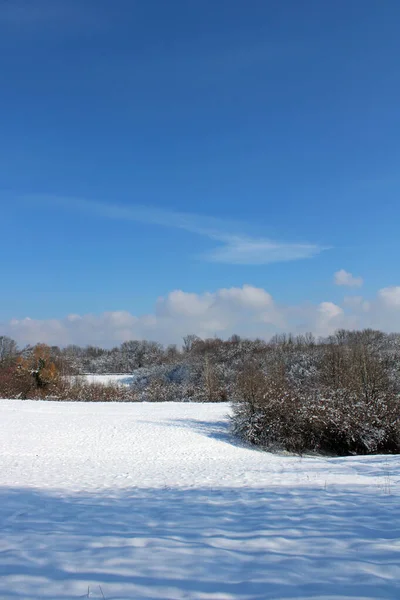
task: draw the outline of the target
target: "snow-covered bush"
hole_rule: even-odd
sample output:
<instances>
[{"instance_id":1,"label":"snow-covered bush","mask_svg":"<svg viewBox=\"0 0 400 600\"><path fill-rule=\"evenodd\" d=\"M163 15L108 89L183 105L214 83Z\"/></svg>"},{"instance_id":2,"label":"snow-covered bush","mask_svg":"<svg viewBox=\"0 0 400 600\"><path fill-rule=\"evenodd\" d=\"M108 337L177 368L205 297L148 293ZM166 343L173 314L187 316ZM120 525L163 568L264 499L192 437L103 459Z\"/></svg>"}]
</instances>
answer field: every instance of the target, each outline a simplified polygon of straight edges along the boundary
<instances>
[{"instance_id":1,"label":"snow-covered bush","mask_svg":"<svg viewBox=\"0 0 400 600\"><path fill-rule=\"evenodd\" d=\"M400 428L399 423L400 405L399 398L389 393L382 394L372 399L359 398L355 393L345 390L334 390L327 388L323 391L302 394L300 390L269 382L262 395L261 403L249 402L242 398L234 403L233 430L246 441L272 451L281 450L298 453L317 452L338 455L381 453L400 453Z\"/></svg>"},{"instance_id":2,"label":"snow-covered bush","mask_svg":"<svg viewBox=\"0 0 400 600\"><path fill-rule=\"evenodd\" d=\"M254 363L245 366L237 378L233 416L233 429L243 440L270 450L284 450L297 453L318 452L340 455L400 452L400 398L397 381L393 382L392 364L377 348L359 340L348 344L339 344L334 340L324 346L318 360L311 370L308 377L293 377L293 370L281 363L282 368L265 373L255 367Z\"/></svg>"}]
</instances>

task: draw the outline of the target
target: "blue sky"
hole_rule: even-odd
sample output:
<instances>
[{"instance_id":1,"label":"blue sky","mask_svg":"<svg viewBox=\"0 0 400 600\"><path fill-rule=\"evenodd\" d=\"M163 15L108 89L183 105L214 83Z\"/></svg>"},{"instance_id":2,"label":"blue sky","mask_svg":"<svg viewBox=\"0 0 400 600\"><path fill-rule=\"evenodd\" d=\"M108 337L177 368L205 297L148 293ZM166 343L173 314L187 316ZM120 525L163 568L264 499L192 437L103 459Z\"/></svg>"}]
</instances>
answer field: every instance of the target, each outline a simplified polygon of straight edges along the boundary
<instances>
[{"instance_id":1,"label":"blue sky","mask_svg":"<svg viewBox=\"0 0 400 600\"><path fill-rule=\"evenodd\" d=\"M187 303L219 290L242 289L246 283L271 295L277 305L305 310L328 302L343 309L344 295L355 294L376 305L381 290L391 289L397 295L400 215L399 189L400 3L396 0L274 1L260 0L176 1L86 0L17 0L0 2L0 193L3 248L0 276L2 290L0 321L8 333L11 321L29 317L39 323L64 322L68 314L101 315L120 311L157 318L157 297L169 298L174 289L187 293ZM363 279L363 285L335 285L334 273L343 270ZM313 326L314 321L301 316L298 327ZM32 339L43 336L38 324ZM372 316L368 324L382 324Z\"/></svg>"}]
</instances>

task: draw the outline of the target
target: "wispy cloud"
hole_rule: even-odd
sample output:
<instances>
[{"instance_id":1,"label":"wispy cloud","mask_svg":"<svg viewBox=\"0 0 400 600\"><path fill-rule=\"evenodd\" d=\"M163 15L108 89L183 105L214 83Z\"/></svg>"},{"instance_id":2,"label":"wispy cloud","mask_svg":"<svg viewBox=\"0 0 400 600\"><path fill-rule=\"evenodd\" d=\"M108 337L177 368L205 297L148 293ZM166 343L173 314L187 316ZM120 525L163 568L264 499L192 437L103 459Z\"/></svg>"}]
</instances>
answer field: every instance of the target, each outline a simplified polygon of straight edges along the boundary
<instances>
[{"instance_id":1,"label":"wispy cloud","mask_svg":"<svg viewBox=\"0 0 400 600\"><path fill-rule=\"evenodd\" d=\"M213 238L224 243L206 254L205 258L211 261L224 263L248 265L259 265L271 263L297 260L301 259L310 258L320 253L324 248L314 244L304 244L277 242L268 239L258 238L251 238L247 236L235 235L222 235Z\"/></svg>"},{"instance_id":2,"label":"wispy cloud","mask_svg":"<svg viewBox=\"0 0 400 600\"><path fill-rule=\"evenodd\" d=\"M72 211L84 212L93 216L113 220L139 222L163 227L179 229L204 237L218 244L200 256L201 259L211 262L241 265L263 265L272 263L297 260L314 257L327 248L317 244L303 243L294 243L272 240L267 238L252 236L242 232L247 226L218 218L137 205L126 206L97 202L74 198L43 195L30 195L19 198L30 203L46 205L47 207L62 208Z\"/></svg>"}]
</instances>

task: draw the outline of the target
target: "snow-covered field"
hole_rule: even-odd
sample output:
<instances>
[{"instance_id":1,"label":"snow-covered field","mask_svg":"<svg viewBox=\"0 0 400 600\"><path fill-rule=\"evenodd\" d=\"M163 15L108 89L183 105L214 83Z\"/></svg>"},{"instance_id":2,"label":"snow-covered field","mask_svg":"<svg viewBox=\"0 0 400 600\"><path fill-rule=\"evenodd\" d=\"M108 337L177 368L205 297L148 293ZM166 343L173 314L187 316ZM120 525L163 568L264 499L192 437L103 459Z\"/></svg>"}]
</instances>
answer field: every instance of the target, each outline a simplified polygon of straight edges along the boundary
<instances>
[{"instance_id":1,"label":"snow-covered field","mask_svg":"<svg viewBox=\"0 0 400 600\"><path fill-rule=\"evenodd\" d=\"M133 375L127 374L119 374L115 375L111 374L104 375L94 374L84 374L86 375L75 376L78 378L80 377L90 383L94 383L104 385L111 384L127 386L131 385L135 378Z\"/></svg>"},{"instance_id":2,"label":"snow-covered field","mask_svg":"<svg viewBox=\"0 0 400 600\"><path fill-rule=\"evenodd\" d=\"M238 445L229 435L229 404L111 404L61 403L2 400L0 406L0 599L42 600L104 598L108 600L173 599L266 599L381 600L400 599L400 457L306 458L272 455Z\"/></svg>"}]
</instances>

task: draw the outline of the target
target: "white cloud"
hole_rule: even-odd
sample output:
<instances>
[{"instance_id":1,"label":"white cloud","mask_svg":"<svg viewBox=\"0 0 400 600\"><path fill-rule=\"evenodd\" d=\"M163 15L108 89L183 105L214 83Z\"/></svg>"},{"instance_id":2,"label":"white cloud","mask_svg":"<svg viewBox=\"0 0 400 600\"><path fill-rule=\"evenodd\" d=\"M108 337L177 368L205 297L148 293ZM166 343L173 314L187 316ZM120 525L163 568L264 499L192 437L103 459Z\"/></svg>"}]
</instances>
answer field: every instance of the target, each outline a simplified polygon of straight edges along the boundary
<instances>
[{"instance_id":1,"label":"white cloud","mask_svg":"<svg viewBox=\"0 0 400 600\"><path fill-rule=\"evenodd\" d=\"M210 262L241 265L260 265L304 259L313 257L328 248L317 244L282 242L261 237L251 236L242 232L247 224L235 223L227 220L205 216L146 207L137 205L122 206L91 201L82 199L43 195L27 195L16 199L20 201L38 205L45 205L48 209L61 208L70 211L78 211L87 213L93 216L118 221L146 223L158 226L183 230L213 241L214 247L198 257Z\"/></svg>"},{"instance_id":2,"label":"white cloud","mask_svg":"<svg viewBox=\"0 0 400 600\"><path fill-rule=\"evenodd\" d=\"M360 287L363 285L363 281L362 277L356 277L351 274L343 269L341 269L334 274L334 278L335 284L339 286L354 287Z\"/></svg>"},{"instance_id":3,"label":"white cloud","mask_svg":"<svg viewBox=\"0 0 400 600\"><path fill-rule=\"evenodd\" d=\"M62 319L49 319L39 320L30 318L14 319L0 326L0 334L12 337L21 344L43 342L50 344L65 345L73 343L83 345L92 344L110 347L130 339L146 339L169 343L180 343L185 334L194 333L204 338L216 335L226 338L235 333L253 338L257 337L268 339L276 333L283 332L302 333L310 331L317 336L326 336L341 328L358 329L367 327L391 331L400 331L400 286L389 287L379 290L375 298L367 300L360 296L345 297L341 305L327 300L317 304L280 305L265 289L247 285L198 294L176 290L157 300L154 313L137 316L128 311L112 311L97 315L90 314L84 315L71 314Z\"/></svg>"},{"instance_id":4,"label":"white cloud","mask_svg":"<svg viewBox=\"0 0 400 600\"><path fill-rule=\"evenodd\" d=\"M317 308L317 313L313 330L317 335L324 336L331 334L334 331L344 325L344 310L339 306L331 302L321 302Z\"/></svg>"},{"instance_id":5,"label":"white cloud","mask_svg":"<svg viewBox=\"0 0 400 600\"><path fill-rule=\"evenodd\" d=\"M337 305L331 302L322 302L318 307L319 314L323 320L328 321L334 319L343 315L343 309Z\"/></svg>"},{"instance_id":6,"label":"white cloud","mask_svg":"<svg viewBox=\"0 0 400 600\"><path fill-rule=\"evenodd\" d=\"M400 331L400 286L381 289L373 300L366 300L360 296L346 297L341 305L326 301L316 304L283 305L277 304L267 290L248 285L242 287L222 288L214 292L192 293L176 290L157 300L154 313L138 316L126 311L116 311L95 315L91 314L83 315L71 314L62 319L49 319L39 320L30 318L14 319L2 325L0 333L11 336L21 344L43 342L50 344L64 345L74 343L83 345L92 344L109 347L130 339L149 339L167 343L179 343L186 334L194 333L202 337L220 336L225 338L235 333L245 336L268 339L277 332L303 333L309 331L318 336L329 335L339 328L358 328L369 327L390 331Z\"/></svg>"},{"instance_id":7,"label":"white cloud","mask_svg":"<svg viewBox=\"0 0 400 600\"><path fill-rule=\"evenodd\" d=\"M235 332L245 335L269 338L276 330L286 327L284 310L275 305L272 297L266 290L248 285L242 287L222 288L213 293L207 292L202 294L188 293L181 290L176 290L157 300L154 314L137 317L126 311L107 312L100 315L68 315L64 319L56 320L15 319L4 325L1 330L21 343L36 343L40 341L50 344L66 345L71 343L104 345L108 347L129 339L151 339L167 343L180 342L183 336L189 333L195 333L202 337L211 337L215 335L228 336Z\"/></svg>"},{"instance_id":8,"label":"white cloud","mask_svg":"<svg viewBox=\"0 0 400 600\"><path fill-rule=\"evenodd\" d=\"M162 297L157 300L156 313L161 317L178 315L186 317L194 317L202 315L206 313L213 301L213 297L211 294L207 293L200 295L193 293L186 293L180 290L175 290L168 295L166 299Z\"/></svg>"},{"instance_id":9,"label":"white cloud","mask_svg":"<svg viewBox=\"0 0 400 600\"><path fill-rule=\"evenodd\" d=\"M216 294L217 298L222 299L222 301L233 302L240 306L256 310L265 309L273 304L273 300L270 294L265 291L264 289L258 288L246 284L241 288L235 287L227 289L221 289Z\"/></svg>"},{"instance_id":10,"label":"white cloud","mask_svg":"<svg viewBox=\"0 0 400 600\"><path fill-rule=\"evenodd\" d=\"M371 306L370 302L366 301L362 296L346 296L343 300L343 306L347 307L356 311L363 310L361 311L367 312L370 310Z\"/></svg>"},{"instance_id":11,"label":"white cloud","mask_svg":"<svg viewBox=\"0 0 400 600\"><path fill-rule=\"evenodd\" d=\"M390 308L400 309L400 286L394 286L392 287L383 288L383 289L379 291L379 297L383 304Z\"/></svg>"}]
</instances>

